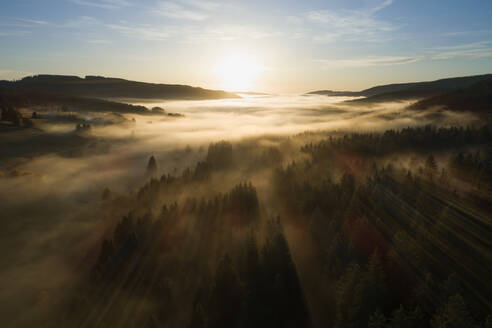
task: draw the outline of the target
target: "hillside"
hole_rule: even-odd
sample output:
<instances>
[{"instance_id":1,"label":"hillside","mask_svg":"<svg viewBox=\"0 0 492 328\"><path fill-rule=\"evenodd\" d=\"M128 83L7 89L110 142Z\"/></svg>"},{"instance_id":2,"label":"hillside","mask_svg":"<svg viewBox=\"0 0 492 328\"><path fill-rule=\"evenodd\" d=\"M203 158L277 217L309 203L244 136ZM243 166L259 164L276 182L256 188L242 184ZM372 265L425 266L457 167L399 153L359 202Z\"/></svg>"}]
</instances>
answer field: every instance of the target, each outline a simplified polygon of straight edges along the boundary
<instances>
[{"instance_id":1,"label":"hillside","mask_svg":"<svg viewBox=\"0 0 492 328\"><path fill-rule=\"evenodd\" d=\"M487 113L491 111L492 107L492 78L479 82L467 87L458 89L444 94L427 98L419 101L411 106L412 109L424 109L437 106L456 111L469 111L479 113Z\"/></svg>"},{"instance_id":2,"label":"hillside","mask_svg":"<svg viewBox=\"0 0 492 328\"><path fill-rule=\"evenodd\" d=\"M17 81L0 81L0 88L3 89L21 91L32 91L44 93L61 94L80 97L103 98L129 98L152 99L207 99L238 98L236 94L218 90L211 90L183 85L159 84L131 81L118 78L109 78L97 76L87 76L83 78L76 76L52 75L38 75L23 78Z\"/></svg>"},{"instance_id":3,"label":"hillside","mask_svg":"<svg viewBox=\"0 0 492 328\"><path fill-rule=\"evenodd\" d=\"M41 107L59 109L63 111L88 112L110 112L123 113L146 114L152 113L149 109L143 106L139 106L99 99L80 97L75 96L46 93L30 91L5 89L0 88L0 107L11 106L15 108L37 106Z\"/></svg>"},{"instance_id":4,"label":"hillside","mask_svg":"<svg viewBox=\"0 0 492 328\"><path fill-rule=\"evenodd\" d=\"M353 96L355 97L362 96L362 92L365 92L363 91L343 91L325 90L320 90L316 91L313 91L306 94L315 95L334 96L343 96L341 97L348 96Z\"/></svg>"},{"instance_id":5,"label":"hillside","mask_svg":"<svg viewBox=\"0 0 492 328\"><path fill-rule=\"evenodd\" d=\"M346 96L365 97L367 98L352 100L352 102L379 102L392 101L409 100L429 97L434 96L469 86L481 81L492 78L492 74L481 75L441 79L433 81L406 83L384 85L372 87L358 92L322 90L310 92L309 94L314 94L332 96Z\"/></svg>"}]
</instances>

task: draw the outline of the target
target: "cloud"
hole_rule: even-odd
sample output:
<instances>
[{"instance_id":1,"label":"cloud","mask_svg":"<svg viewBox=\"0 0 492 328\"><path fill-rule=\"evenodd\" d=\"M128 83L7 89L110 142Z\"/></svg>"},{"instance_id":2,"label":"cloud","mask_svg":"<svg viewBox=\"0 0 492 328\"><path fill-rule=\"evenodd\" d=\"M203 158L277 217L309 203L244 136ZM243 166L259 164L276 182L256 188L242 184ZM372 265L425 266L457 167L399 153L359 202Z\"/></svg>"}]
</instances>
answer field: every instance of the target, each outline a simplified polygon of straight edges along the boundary
<instances>
[{"instance_id":1,"label":"cloud","mask_svg":"<svg viewBox=\"0 0 492 328\"><path fill-rule=\"evenodd\" d=\"M129 6L132 4L128 1L124 0L102 0L98 1L78 0L69 0L73 3L78 4L76 5L95 7L105 9L116 9Z\"/></svg>"},{"instance_id":2,"label":"cloud","mask_svg":"<svg viewBox=\"0 0 492 328\"><path fill-rule=\"evenodd\" d=\"M16 28L23 28L21 29L16 29L0 30L0 37L14 36L19 37L31 34L39 31L43 28L55 28L59 29L63 28L84 29L88 29L97 25L101 23L93 17L85 16L80 17L72 18L60 23L52 22L41 20L36 19L16 18L9 22L9 21L1 23L0 26L4 26ZM16 23L17 20L23 23Z\"/></svg>"},{"instance_id":3,"label":"cloud","mask_svg":"<svg viewBox=\"0 0 492 328\"><path fill-rule=\"evenodd\" d=\"M93 39L91 40L87 40L88 43L93 44L111 44L112 42L108 40L98 39Z\"/></svg>"},{"instance_id":4,"label":"cloud","mask_svg":"<svg viewBox=\"0 0 492 328\"><path fill-rule=\"evenodd\" d=\"M17 27L32 28L52 27L59 28L85 28L93 26L100 23L99 21L92 17L88 16L81 16L68 19L60 23L34 19L16 18L15 21L19 21L23 22L22 24L6 22L0 25L7 26Z\"/></svg>"},{"instance_id":5,"label":"cloud","mask_svg":"<svg viewBox=\"0 0 492 328\"><path fill-rule=\"evenodd\" d=\"M168 25L158 26L143 25L135 26L119 24L107 24L106 27L116 31L126 36L148 41L162 41L174 38L183 43L200 43L212 41L231 41L245 39L251 39L256 40L280 36L281 33L260 28L248 25L231 24L219 25L211 27L204 27L176 25L172 26Z\"/></svg>"},{"instance_id":6,"label":"cloud","mask_svg":"<svg viewBox=\"0 0 492 328\"><path fill-rule=\"evenodd\" d=\"M282 34L281 32L271 31L253 26L247 25L231 24L227 24L205 29L204 33L202 33L201 37L203 41L212 39L225 41L229 41L241 39L255 39L255 40L281 36Z\"/></svg>"},{"instance_id":7,"label":"cloud","mask_svg":"<svg viewBox=\"0 0 492 328\"><path fill-rule=\"evenodd\" d=\"M384 9L392 4L393 4L394 0L386 0L381 3L370 9L370 13L374 14L375 13Z\"/></svg>"},{"instance_id":8,"label":"cloud","mask_svg":"<svg viewBox=\"0 0 492 328\"><path fill-rule=\"evenodd\" d=\"M206 19L209 15L205 12L215 8L215 7L205 4L200 4L194 1L179 2L171 1L162 1L158 3L157 7L152 9L151 13L155 15L181 20L201 21Z\"/></svg>"},{"instance_id":9,"label":"cloud","mask_svg":"<svg viewBox=\"0 0 492 328\"><path fill-rule=\"evenodd\" d=\"M178 29L171 27L163 27L159 28L147 26L131 26L115 24L109 24L105 26L122 34L131 37L144 40L159 41L165 40L177 35Z\"/></svg>"},{"instance_id":10,"label":"cloud","mask_svg":"<svg viewBox=\"0 0 492 328\"><path fill-rule=\"evenodd\" d=\"M42 20L26 19L21 18L17 20L19 20L24 22L36 25L48 25L50 24L46 21ZM30 25L32 26L34 25Z\"/></svg>"},{"instance_id":11,"label":"cloud","mask_svg":"<svg viewBox=\"0 0 492 328\"><path fill-rule=\"evenodd\" d=\"M398 29L399 27L375 17L377 13L392 4L394 0L385 0L377 5L367 9L349 10L315 10L309 11L297 16L287 16L287 21L293 25L302 26L311 32L308 34L315 42L326 43L340 40L351 41L384 41L390 38L389 33Z\"/></svg>"},{"instance_id":12,"label":"cloud","mask_svg":"<svg viewBox=\"0 0 492 328\"><path fill-rule=\"evenodd\" d=\"M492 48L487 48L489 49L471 49L456 51L443 52L432 56L431 58L436 60L447 59L461 58L476 59L490 57L492 57Z\"/></svg>"},{"instance_id":13,"label":"cloud","mask_svg":"<svg viewBox=\"0 0 492 328\"><path fill-rule=\"evenodd\" d=\"M0 30L0 37L17 36L24 36L32 33L31 31L21 30Z\"/></svg>"},{"instance_id":14,"label":"cloud","mask_svg":"<svg viewBox=\"0 0 492 328\"><path fill-rule=\"evenodd\" d=\"M98 20L92 17L88 16L81 16L76 18L70 19L61 24L53 24L57 27L70 28L77 28L75 29L83 28L81 29L93 27L95 25L99 24Z\"/></svg>"},{"instance_id":15,"label":"cloud","mask_svg":"<svg viewBox=\"0 0 492 328\"><path fill-rule=\"evenodd\" d=\"M201 0L181 0L181 2L195 7L203 10L208 11L214 10L218 8L223 5L216 2Z\"/></svg>"},{"instance_id":16,"label":"cloud","mask_svg":"<svg viewBox=\"0 0 492 328\"><path fill-rule=\"evenodd\" d=\"M492 57L492 42L488 41L483 41L481 42L476 42L472 43L455 45L451 46L446 46L436 47L432 49L433 54L429 56L432 59L437 60L448 59L461 58L476 59L481 58Z\"/></svg>"},{"instance_id":17,"label":"cloud","mask_svg":"<svg viewBox=\"0 0 492 328\"><path fill-rule=\"evenodd\" d=\"M470 30L456 31L452 31L444 33L441 33L441 36L452 37L462 36L473 37L480 37L485 35L489 35L488 36L492 34L492 30L482 29L484 30Z\"/></svg>"},{"instance_id":18,"label":"cloud","mask_svg":"<svg viewBox=\"0 0 492 328\"><path fill-rule=\"evenodd\" d=\"M323 68L354 68L359 67L382 66L386 66L408 64L416 62L423 59L425 57L417 56L412 57L408 56L382 56L378 57L374 57L354 59L326 59L316 60L314 61L323 64Z\"/></svg>"},{"instance_id":19,"label":"cloud","mask_svg":"<svg viewBox=\"0 0 492 328\"><path fill-rule=\"evenodd\" d=\"M295 16L286 16L285 19L286 22L292 25L296 25L299 26L303 24L303 19L301 17Z\"/></svg>"},{"instance_id":20,"label":"cloud","mask_svg":"<svg viewBox=\"0 0 492 328\"><path fill-rule=\"evenodd\" d=\"M455 50L474 49L488 47L492 44L492 41L479 41L481 42L476 42L464 44L451 45L447 46L440 46L432 48L432 49L437 50Z\"/></svg>"},{"instance_id":21,"label":"cloud","mask_svg":"<svg viewBox=\"0 0 492 328\"><path fill-rule=\"evenodd\" d=\"M361 58L343 59L318 59L313 61L321 64L324 69L335 68L351 68L377 66L386 66L408 64L425 60L446 60L459 58L468 59L475 59L492 57L492 42L488 41L479 42L446 46L434 47L425 51L421 55L415 56L377 56Z\"/></svg>"}]
</instances>

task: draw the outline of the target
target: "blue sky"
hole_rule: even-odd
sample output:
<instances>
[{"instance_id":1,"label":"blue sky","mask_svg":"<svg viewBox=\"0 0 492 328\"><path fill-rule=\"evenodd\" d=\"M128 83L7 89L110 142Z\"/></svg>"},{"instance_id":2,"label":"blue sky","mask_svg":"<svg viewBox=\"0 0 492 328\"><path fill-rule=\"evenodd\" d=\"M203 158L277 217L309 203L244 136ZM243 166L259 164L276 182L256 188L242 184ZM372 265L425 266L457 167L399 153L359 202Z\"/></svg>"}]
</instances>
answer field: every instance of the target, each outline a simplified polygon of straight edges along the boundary
<instances>
[{"instance_id":1,"label":"blue sky","mask_svg":"<svg viewBox=\"0 0 492 328\"><path fill-rule=\"evenodd\" d=\"M388 0L334 1L327 0L283 1L252 0L248 1L180 0L159 1L155 0L2 0L0 4L0 79L10 79L40 73L113 76L152 82L179 83L229 89L233 86L245 85L245 89L274 92L301 92L316 89L343 89L356 90L378 84L434 79L444 77L492 73L492 1ZM222 66L230 58L241 58L234 61L242 70ZM236 84L231 84L231 76L239 76ZM252 83L240 84L246 79ZM223 71L233 69L229 74Z\"/></svg>"}]
</instances>

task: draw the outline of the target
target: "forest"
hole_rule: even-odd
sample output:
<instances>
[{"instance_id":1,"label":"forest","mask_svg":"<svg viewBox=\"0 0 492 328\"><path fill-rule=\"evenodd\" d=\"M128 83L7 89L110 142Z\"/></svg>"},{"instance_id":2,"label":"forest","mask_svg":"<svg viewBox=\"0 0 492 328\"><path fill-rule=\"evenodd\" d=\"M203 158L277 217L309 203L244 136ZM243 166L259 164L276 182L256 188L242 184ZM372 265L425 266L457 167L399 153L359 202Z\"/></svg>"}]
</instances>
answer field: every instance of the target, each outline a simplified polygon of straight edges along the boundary
<instances>
[{"instance_id":1,"label":"forest","mask_svg":"<svg viewBox=\"0 0 492 328\"><path fill-rule=\"evenodd\" d=\"M491 222L492 158L491 127L437 127L429 125L385 131L381 133L301 134L290 137L263 137L271 143L248 139L237 142L220 141L211 144L196 164L176 172L158 174L158 159L151 157L145 171L145 183L127 195L104 188L100 202L105 214L102 232L83 257L80 279L74 282L58 306L57 321L64 327L316 327L491 327Z\"/></svg>"}]
</instances>

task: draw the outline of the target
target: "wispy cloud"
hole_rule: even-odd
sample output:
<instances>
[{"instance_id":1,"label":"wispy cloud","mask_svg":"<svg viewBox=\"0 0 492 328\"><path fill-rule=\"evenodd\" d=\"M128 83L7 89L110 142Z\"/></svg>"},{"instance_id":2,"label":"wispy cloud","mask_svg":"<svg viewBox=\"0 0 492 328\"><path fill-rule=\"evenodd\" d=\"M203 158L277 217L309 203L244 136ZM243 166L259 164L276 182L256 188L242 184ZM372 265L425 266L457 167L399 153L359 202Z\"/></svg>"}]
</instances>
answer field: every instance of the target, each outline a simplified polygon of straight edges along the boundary
<instances>
[{"instance_id":1,"label":"wispy cloud","mask_svg":"<svg viewBox=\"0 0 492 328\"><path fill-rule=\"evenodd\" d=\"M226 6L224 4L220 4L217 2L202 0L182 0L179 2L198 8L202 10L209 11L214 10L222 6Z\"/></svg>"},{"instance_id":2,"label":"wispy cloud","mask_svg":"<svg viewBox=\"0 0 492 328\"><path fill-rule=\"evenodd\" d=\"M92 40L87 40L87 43L94 44L111 44L112 42L108 40L100 39L90 39Z\"/></svg>"},{"instance_id":3,"label":"wispy cloud","mask_svg":"<svg viewBox=\"0 0 492 328\"><path fill-rule=\"evenodd\" d=\"M77 4L77 5L95 7L105 9L116 9L129 6L132 4L129 1L125 0L102 0L98 1L80 0L70 0L70 2Z\"/></svg>"},{"instance_id":4,"label":"wispy cloud","mask_svg":"<svg viewBox=\"0 0 492 328\"><path fill-rule=\"evenodd\" d=\"M456 31L452 31L440 34L443 36L450 37L459 37L463 36L472 37L479 37L488 36L492 35L492 30L488 29L484 29L480 30L470 30Z\"/></svg>"},{"instance_id":5,"label":"wispy cloud","mask_svg":"<svg viewBox=\"0 0 492 328\"><path fill-rule=\"evenodd\" d=\"M416 62L423 59L425 57L415 56L414 57L408 56L382 56L378 57L373 57L353 59L319 59L314 61L322 64L323 68L356 68L360 67L381 66L386 66L407 64Z\"/></svg>"},{"instance_id":6,"label":"wispy cloud","mask_svg":"<svg viewBox=\"0 0 492 328\"><path fill-rule=\"evenodd\" d=\"M283 34L281 32L269 30L264 28L249 25L229 24L221 25L205 29L201 36L204 40L204 41L212 39L226 41L230 41L244 39L254 39L256 40L268 38L281 36Z\"/></svg>"},{"instance_id":7,"label":"wispy cloud","mask_svg":"<svg viewBox=\"0 0 492 328\"><path fill-rule=\"evenodd\" d=\"M43 20L28 19L22 18L17 19L26 23L28 23L32 25L30 26L37 25L46 25L50 24L48 22Z\"/></svg>"},{"instance_id":8,"label":"wispy cloud","mask_svg":"<svg viewBox=\"0 0 492 328\"><path fill-rule=\"evenodd\" d=\"M0 37L17 36L22 36L27 35L32 33L31 31L23 30L0 30Z\"/></svg>"},{"instance_id":9,"label":"wispy cloud","mask_svg":"<svg viewBox=\"0 0 492 328\"><path fill-rule=\"evenodd\" d=\"M62 22L51 22L39 19L21 18L14 18L0 23L0 26L5 26L10 28L6 30L0 30L0 36L15 36L19 37L32 34L45 28L52 28L63 29L67 28L84 30L88 30L100 24L95 18L87 16L81 16L79 17L71 18ZM20 28L22 29L15 29Z\"/></svg>"},{"instance_id":10,"label":"wispy cloud","mask_svg":"<svg viewBox=\"0 0 492 328\"><path fill-rule=\"evenodd\" d=\"M207 11L214 9L215 7L205 2L202 4L196 1L183 1L179 2L175 1L160 1L156 7L150 10L151 13L155 15L162 16L175 19L183 20L200 21L205 20L208 16Z\"/></svg>"},{"instance_id":11,"label":"wispy cloud","mask_svg":"<svg viewBox=\"0 0 492 328\"><path fill-rule=\"evenodd\" d=\"M155 26L145 25L133 26L126 24L107 24L106 27L129 37L135 38L148 41L162 41L174 38L179 42L184 43L200 43L212 41L230 41L248 39L256 40L280 36L281 33L254 26L234 24L219 25L211 27L194 26L186 25L171 25Z\"/></svg>"},{"instance_id":12,"label":"wispy cloud","mask_svg":"<svg viewBox=\"0 0 492 328\"><path fill-rule=\"evenodd\" d=\"M31 28L48 28L52 27L59 28L88 28L100 24L98 20L93 17L87 16L81 16L77 17L73 17L61 22L56 22L36 19L18 18L12 19L12 20L0 23L0 26L16 27Z\"/></svg>"},{"instance_id":13,"label":"wispy cloud","mask_svg":"<svg viewBox=\"0 0 492 328\"><path fill-rule=\"evenodd\" d=\"M107 24L106 27L112 30L114 30L124 35L135 38L144 40L159 41L165 40L170 38L178 34L180 28L172 27L165 27L159 28L148 26L132 26L117 24Z\"/></svg>"},{"instance_id":14,"label":"wispy cloud","mask_svg":"<svg viewBox=\"0 0 492 328\"><path fill-rule=\"evenodd\" d=\"M342 39L348 41L383 41L389 38L389 33L400 28L388 22L375 17L377 13L392 4L394 0L386 0L371 8L354 10L313 10L297 16L288 16L287 21L296 26L303 26L304 31L310 30L309 36L315 41L323 43L337 41Z\"/></svg>"},{"instance_id":15,"label":"wispy cloud","mask_svg":"<svg viewBox=\"0 0 492 328\"><path fill-rule=\"evenodd\" d=\"M360 58L344 59L316 59L314 61L320 64L324 69L335 68L354 68L376 66L384 66L410 64L419 61L427 60L429 61L434 60L465 59L475 59L492 57L492 41L482 41L473 43L444 46L440 46L424 50L421 55L415 56L377 56Z\"/></svg>"},{"instance_id":16,"label":"wispy cloud","mask_svg":"<svg viewBox=\"0 0 492 328\"><path fill-rule=\"evenodd\" d=\"M45 25L49 25L49 23L45 21L41 20L28 19L20 18L12 18L10 19L6 19L0 22L0 27L14 28L16 30L3 31L4 35L10 34L8 35L14 34L19 35L32 33L30 30L18 30L17 28L25 29L29 29ZM2 33L0 31L0 36Z\"/></svg>"},{"instance_id":17,"label":"wispy cloud","mask_svg":"<svg viewBox=\"0 0 492 328\"><path fill-rule=\"evenodd\" d=\"M432 54L429 57L436 60L446 59L463 58L475 59L488 57L492 57L492 41L481 41L483 42L478 42L448 46L434 47L436 48L431 49Z\"/></svg>"},{"instance_id":18,"label":"wispy cloud","mask_svg":"<svg viewBox=\"0 0 492 328\"><path fill-rule=\"evenodd\" d=\"M96 25L100 24L98 20L92 17L88 16L82 16L74 18L73 18L66 21L60 24L54 24L55 26L65 28L86 29L93 27Z\"/></svg>"},{"instance_id":19,"label":"wispy cloud","mask_svg":"<svg viewBox=\"0 0 492 328\"><path fill-rule=\"evenodd\" d=\"M393 4L394 0L384 0L384 1L380 3L374 7L370 8L369 12L372 14L376 13L376 12L380 11L389 6L392 4Z\"/></svg>"}]
</instances>

